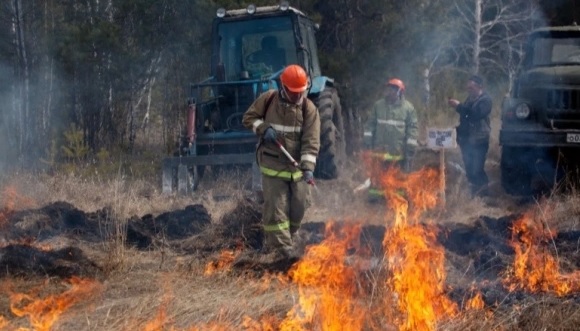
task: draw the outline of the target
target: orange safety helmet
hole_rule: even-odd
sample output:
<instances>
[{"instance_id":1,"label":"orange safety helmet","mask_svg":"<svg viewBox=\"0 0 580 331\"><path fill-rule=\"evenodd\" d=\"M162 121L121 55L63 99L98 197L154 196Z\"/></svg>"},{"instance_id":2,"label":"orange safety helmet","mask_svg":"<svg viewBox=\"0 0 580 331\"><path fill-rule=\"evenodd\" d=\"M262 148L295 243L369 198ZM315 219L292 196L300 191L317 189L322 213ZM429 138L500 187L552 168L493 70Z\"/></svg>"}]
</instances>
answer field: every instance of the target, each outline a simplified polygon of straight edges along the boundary
<instances>
[{"instance_id":1,"label":"orange safety helmet","mask_svg":"<svg viewBox=\"0 0 580 331\"><path fill-rule=\"evenodd\" d=\"M282 83L289 91L294 92L303 92L307 89L308 85L308 77L305 71L301 66L293 64L286 67L282 73L280 78Z\"/></svg>"},{"instance_id":2,"label":"orange safety helmet","mask_svg":"<svg viewBox=\"0 0 580 331\"><path fill-rule=\"evenodd\" d=\"M402 80L401 80L397 78L393 78L389 80L385 85L390 85L395 86L399 88L401 92L404 92L405 90L405 86Z\"/></svg>"}]
</instances>

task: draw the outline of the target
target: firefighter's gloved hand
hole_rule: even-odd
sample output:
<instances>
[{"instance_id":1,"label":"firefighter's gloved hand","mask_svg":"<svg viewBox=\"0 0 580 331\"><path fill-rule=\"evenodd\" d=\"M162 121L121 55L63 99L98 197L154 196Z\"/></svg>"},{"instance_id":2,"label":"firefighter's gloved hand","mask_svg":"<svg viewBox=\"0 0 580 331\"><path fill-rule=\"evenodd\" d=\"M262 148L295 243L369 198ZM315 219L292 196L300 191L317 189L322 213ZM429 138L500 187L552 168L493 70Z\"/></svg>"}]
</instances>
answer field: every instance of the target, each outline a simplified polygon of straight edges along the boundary
<instances>
[{"instance_id":1,"label":"firefighter's gloved hand","mask_svg":"<svg viewBox=\"0 0 580 331\"><path fill-rule=\"evenodd\" d=\"M264 141L268 143L276 144L277 140L277 134L275 130L273 128L269 127L265 130L263 137Z\"/></svg>"},{"instance_id":2,"label":"firefighter's gloved hand","mask_svg":"<svg viewBox=\"0 0 580 331\"><path fill-rule=\"evenodd\" d=\"M309 170L305 170L304 172L303 170L303 180L307 183L313 185L314 185L314 177L313 172Z\"/></svg>"}]
</instances>

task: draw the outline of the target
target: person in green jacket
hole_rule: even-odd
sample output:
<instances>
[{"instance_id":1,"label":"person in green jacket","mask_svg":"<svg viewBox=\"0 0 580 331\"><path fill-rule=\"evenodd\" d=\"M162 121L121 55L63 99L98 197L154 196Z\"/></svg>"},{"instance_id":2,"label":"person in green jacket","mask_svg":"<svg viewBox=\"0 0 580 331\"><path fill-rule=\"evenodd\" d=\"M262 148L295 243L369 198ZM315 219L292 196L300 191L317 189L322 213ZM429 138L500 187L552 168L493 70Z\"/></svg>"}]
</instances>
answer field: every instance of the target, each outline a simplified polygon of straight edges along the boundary
<instances>
[{"instance_id":1,"label":"person in green jacket","mask_svg":"<svg viewBox=\"0 0 580 331\"><path fill-rule=\"evenodd\" d=\"M410 171L414 155L418 146L418 121L415 107L404 97L405 89L404 82L397 78L391 78L385 85L385 97L375 102L373 106L368 120L365 126L364 141L368 150L366 154L370 155L372 164L380 163L383 168L394 166L400 167L405 173ZM370 196L380 196L384 195L378 179L371 178Z\"/></svg>"}]
</instances>

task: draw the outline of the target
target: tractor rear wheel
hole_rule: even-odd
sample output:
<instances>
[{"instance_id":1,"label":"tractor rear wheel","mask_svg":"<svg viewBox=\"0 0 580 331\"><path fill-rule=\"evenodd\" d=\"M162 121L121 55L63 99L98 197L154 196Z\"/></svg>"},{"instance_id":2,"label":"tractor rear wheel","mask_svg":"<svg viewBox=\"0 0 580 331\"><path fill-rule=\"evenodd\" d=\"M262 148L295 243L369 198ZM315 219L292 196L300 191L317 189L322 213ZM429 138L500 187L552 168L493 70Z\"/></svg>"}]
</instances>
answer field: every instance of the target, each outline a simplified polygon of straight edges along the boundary
<instances>
[{"instance_id":1,"label":"tractor rear wheel","mask_svg":"<svg viewBox=\"0 0 580 331\"><path fill-rule=\"evenodd\" d=\"M346 154L345 149L346 147L344 133L344 124L340 102L340 99L335 88L330 87L326 87L318 96L314 101L318 109L321 123L320 142L320 149L316 167L314 173L317 178L324 179L334 179L338 177L339 173L339 169L343 162Z\"/></svg>"}]
</instances>

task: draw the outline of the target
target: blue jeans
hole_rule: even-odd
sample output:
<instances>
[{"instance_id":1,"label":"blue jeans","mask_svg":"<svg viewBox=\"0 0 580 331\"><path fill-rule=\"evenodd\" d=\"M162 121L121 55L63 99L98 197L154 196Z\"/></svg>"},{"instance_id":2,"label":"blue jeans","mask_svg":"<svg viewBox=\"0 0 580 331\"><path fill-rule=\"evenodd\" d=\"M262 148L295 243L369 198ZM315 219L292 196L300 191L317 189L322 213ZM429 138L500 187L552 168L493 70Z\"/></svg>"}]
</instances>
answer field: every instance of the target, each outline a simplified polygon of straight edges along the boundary
<instances>
[{"instance_id":1,"label":"blue jeans","mask_svg":"<svg viewBox=\"0 0 580 331\"><path fill-rule=\"evenodd\" d=\"M472 195L487 195L488 177L484 169L486 157L489 147L489 141L478 143L474 143L464 142L460 144L460 147L467 177L470 187Z\"/></svg>"}]
</instances>

